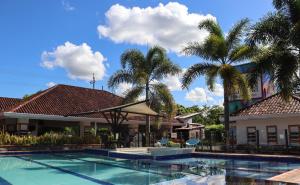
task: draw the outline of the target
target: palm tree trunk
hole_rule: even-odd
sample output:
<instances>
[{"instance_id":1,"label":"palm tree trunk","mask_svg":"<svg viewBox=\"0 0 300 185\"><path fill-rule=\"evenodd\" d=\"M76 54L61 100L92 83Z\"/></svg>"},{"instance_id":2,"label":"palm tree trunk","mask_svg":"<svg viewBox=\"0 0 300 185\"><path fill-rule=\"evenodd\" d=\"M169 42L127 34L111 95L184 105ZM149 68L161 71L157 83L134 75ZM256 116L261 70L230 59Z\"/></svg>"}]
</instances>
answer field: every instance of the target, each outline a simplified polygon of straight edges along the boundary
<instances>
[{"instance_id":1,"label":"palm tree trunk","mask_svg":"<svg viewBox=\"0 0 300 185\"><path fill-rule=\"evenodd\" d=\"M146 117L146 135L145 133L146 137L146 141L145 139L146 143L146 147L149 147L150 145L150 117L148 114ZM150 99L149 98L149 83L147 83L146 86L146 100ZM149 106L149 101L148 104Z\"/></svg>"},{"instance_id":2,"label":"palm tree trunk","mask_svg":"<svg viewBox=\"0 0 300 185\"><path fill-rule=\"evenodd\" d=\"M226 82L224 82L224 119L225 133L226 145L226 149L228 149L230 144L229 135L229 118L230 114L229 109L229 102L228 83Z\"/></svg>"}]
</instances>

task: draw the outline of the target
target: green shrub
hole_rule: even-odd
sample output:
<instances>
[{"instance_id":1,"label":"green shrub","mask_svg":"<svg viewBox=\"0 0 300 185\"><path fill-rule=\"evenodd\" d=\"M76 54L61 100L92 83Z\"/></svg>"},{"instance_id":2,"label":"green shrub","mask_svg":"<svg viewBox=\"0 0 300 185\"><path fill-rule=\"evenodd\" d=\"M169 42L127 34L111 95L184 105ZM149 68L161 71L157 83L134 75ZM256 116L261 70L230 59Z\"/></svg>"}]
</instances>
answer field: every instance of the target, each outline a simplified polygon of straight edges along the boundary
<instances>
[{"instance_id":1,"label":"green shrub","mask_svg":"<svg viewBox=\"0 0 300 185\"><path fill-rule=\"evenodd\" d=\"M167 145L169 147L180 147L180 143L176 143L172 141L169 141Z\"/></svg>"},{"instance_id":2,"label":"green shrub","mask_svg":"<svg viewBox=\"0 0 300 185\"><path fill-rule=\"evenodd\" d=\"M218 142L223 142L224 140L223 136L224 136L225 129L223 124L213 124L215 125L210 125L205 127L205 137L208 141L211 137L211 139L213 143Z\"/></svg>"},{"instance_id":3,"label":"green shrub","mask_svg":"<svg viewBox=\"0 0 300 185\"><path fill-rule=\"evenodd\" d=\"M11 135L7 133L0 132L0 145L14 145L23 146L28 145L26 146L43 145L47 145L52 146L56 145L73 144L99 144L100 142L100 137L91 135L82 137L69 135L62 133L58 133L50 132L40 136L33 136L29 135L23 136Z\"/></svg>"}]
</instances>

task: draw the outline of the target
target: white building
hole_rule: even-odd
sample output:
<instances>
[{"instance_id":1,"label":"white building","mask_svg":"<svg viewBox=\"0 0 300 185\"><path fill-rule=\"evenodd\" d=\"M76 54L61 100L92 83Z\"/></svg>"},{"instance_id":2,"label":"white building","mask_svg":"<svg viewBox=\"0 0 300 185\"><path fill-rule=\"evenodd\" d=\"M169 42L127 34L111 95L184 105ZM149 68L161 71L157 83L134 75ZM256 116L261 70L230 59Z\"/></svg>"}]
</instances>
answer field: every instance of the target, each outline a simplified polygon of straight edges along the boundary
<instances>
[{"instance_id":1,"label":"white building","mask_svg":"<svg viewBox=\"0 0 300 185\"><path fill-rule=\"evenodd\" d=\"M287 144L291 146L292 145L300 145L300 98L297 96L292 96L290 101L286 102L279 94L276 94L267 98L257 102L241 110L230 117L231 125L230 125L232 137L235 144L240 145L256 144L263 145L281 145L283 146Z\"/></svg>"}]
</instances>

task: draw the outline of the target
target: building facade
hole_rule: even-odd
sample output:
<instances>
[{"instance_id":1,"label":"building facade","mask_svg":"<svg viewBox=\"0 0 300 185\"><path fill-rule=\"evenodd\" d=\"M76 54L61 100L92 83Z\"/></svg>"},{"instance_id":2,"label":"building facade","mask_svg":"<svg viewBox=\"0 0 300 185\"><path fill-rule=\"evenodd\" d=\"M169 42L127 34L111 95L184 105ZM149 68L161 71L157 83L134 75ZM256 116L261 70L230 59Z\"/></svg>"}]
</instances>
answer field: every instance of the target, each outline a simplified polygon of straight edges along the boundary
<instances>
[{"instance_id":1,"label":"building facade","mask_svg":"<svg viewBox=\"0 0 300 185\"><path fill-rule=\"evenodd\" d=\"M241 110L230 117L231 123L231 128L234 128L235 132L234 138L235 144L240 145L246 145L275 146L300 146L300 98L297 96L292 96L291 101L286 101L278 94L276 94L257 102L250 106Z\"/></svg>"},{"instance_id":2,"label":"building facade","mask_svg":"<svg viewBox=\"0 0 300 185\"><path fill-rule=\"evenodd\" d=\"M111 125L108 123L106 118L102 114L93 115L71 116L79 113L108 108L121 105L123 100L121 97L107 91L79 87L66 85L58 85L32 95L25 99L5 98L0 98L0 130L6 132L13 134L24 134L41 135L50 131L63 131L65 127L71 127L78 135L82 136L89 133L92 127L96 129L103 128L111 128ZM137 134L145 124L145 121L143 117L136 118L132 117L125 120L122 124L124 126L128 129L128 133ZM174 126L181 126L184 125L175 119L170 121L165 119L163 119L161 124L167 129L171 129ZM154 122L154 117L150 119Z\"/></svg>"}]
</instances>

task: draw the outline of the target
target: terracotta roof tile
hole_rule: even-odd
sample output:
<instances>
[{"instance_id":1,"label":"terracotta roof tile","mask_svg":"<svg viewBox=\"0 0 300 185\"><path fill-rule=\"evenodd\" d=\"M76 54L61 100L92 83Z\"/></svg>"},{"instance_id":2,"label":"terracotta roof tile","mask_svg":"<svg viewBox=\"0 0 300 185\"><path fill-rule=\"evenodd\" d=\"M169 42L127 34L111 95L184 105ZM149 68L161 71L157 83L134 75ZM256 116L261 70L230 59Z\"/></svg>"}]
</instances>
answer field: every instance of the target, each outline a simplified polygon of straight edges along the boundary
<instances>
[{"instance_id":1,"label":"terracotta roof tile","mask_svg":"<svg viewBox=\"0 0 300 185\"><path fill-rule=\"evenodd\" d=\"M300 98L296 96L292 96L290 100L291 101L286 101L279 95L281 94L276 94L267 98L257 102L245 108L234 114L234 115L239 116L263 115L278 114L287 114L300 113Z\"/></svg>"},{"instance_id":2,"label":"terracotta roof tile","mask_svg":"<svg viewBox=\"0 0 300 185\"><path fill-rule=\"evenodd\" d=\"M0 97L0 112L6 111L7 110L13 107L21 102L23 100L16 98L10 98L4 97Z\"/></svg>"},{"instance_id":3,"label":"terracotta roof tile","mask_svg":"<svg viewBox=\"0 0 300 185\"><path fill-rule=\"evenodd\" d=\"M89 111L101 108L107 108L113 106L120 105L122 101L122 98L118 96L106 91L72 86L66 85L57 85L44 91L38 93L29 98L27 101L25 101L11 109L10 112L25 113L37 114L56 115L65 115L72 114Z\"/></svg>"}]
</instances>

